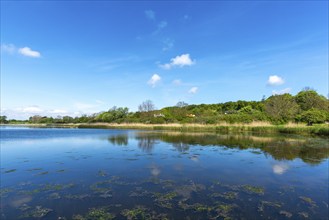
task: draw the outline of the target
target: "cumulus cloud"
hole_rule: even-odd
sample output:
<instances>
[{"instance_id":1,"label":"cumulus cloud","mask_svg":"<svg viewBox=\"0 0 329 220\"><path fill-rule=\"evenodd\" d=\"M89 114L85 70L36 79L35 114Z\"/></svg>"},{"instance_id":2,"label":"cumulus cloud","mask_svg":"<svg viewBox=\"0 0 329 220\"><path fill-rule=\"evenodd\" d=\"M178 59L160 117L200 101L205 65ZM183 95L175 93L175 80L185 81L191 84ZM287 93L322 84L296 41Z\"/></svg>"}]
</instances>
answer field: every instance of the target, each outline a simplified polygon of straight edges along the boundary
<instances>
[{"instance_id":1,"label":"cumulus cloud","mask_svg":"<svg viewBox=\"0 0 329 220\"><path fill-rule=\"evenodd\" d=\"M1 47L1 52L4 52L10 54L14 54L16 51L16 47L12 44L2 44Z\"/></svg>"},{"instance_id":2,"label":"cumulus cloud","mask_svg":"<svg viewBox=\"0 0 329 220\"><path fill-rule=\"evenodd\" d=\"M284 80L280 77L276 75L271 75L271 77L270 75L267 83L269 84L267 85L276 86L284 84Z\"/></svg>"},{"instance_id":3,"label":"cumulus cloud","mask_svg":"<svg viewBox=\"0 0 329 220\"><path fill-rule=\"evenodd\" d=\"M152 86L153 87L155 87L157 83L161 80L161 77L157 74L153 74L149 81L148 80L148 84Z\"/></svg>"},{"instance_id":4,"label":"cumulus cloud","mask_svg":"<svg viewBox=\"0 0 329 220\"><path fill-rule=\"evenodd\" d=\"M145 10L144 12L146 17L151 20L155 20L155 12L152 10Z\"/></svg>"},{"instance_id":5,"label":"cumulus cloud","mask_svg":"<svg viewBox=\"0 0 329 220\"><path fill-rule=\"evenodd\" d=\"M272 93L272 95L280 95L288 93L290 93L291 89L292 88L287 88L280 90L276 91L278 90L273 90Z\"/></svg>"},{"instance_id":6,"label":"cumulus cloud","mask_svg":"<svg viewBox=\"0 0 329 220\"><path fill-rule=\"evenodd\" d=\"M191 94L196 94L198 90L198 87L193 87L187 92Z\"/></svg>"},{"instance_id":7,"label":"cumulus cloud","mask_svg":"<svg viewBox=\"0 0 329 220\"><path fill-rule=\"evenodd\" d=\"M42 57L41 56L40 52L32 50L31 48L27 47L22 47L24 48L19 48L18 51L18 53L24 56L36 58Z\"/></svg>"},{"instance_id":8,"label":"cumulus cloud","mask_svg":"<svg viewBox=\"0 0 329 220\"><path fill-rule=\"evenodd\" d=\"M162 68L166 69L170 69L177 66L179 67L190 66L196 63L190 58L190 54L183 54L179 56L177 56L175 57L170 60L172 62L165 64L161 65Z\"/></svg>"}]
</instances>

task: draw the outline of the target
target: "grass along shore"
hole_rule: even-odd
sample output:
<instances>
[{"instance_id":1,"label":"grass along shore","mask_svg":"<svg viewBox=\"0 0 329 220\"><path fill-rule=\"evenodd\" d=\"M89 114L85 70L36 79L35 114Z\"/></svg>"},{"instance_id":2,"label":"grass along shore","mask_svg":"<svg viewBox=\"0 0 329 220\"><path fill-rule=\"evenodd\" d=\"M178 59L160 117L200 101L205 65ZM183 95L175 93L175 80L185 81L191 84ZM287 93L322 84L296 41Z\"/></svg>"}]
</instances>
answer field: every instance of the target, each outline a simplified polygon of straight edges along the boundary
<instances>
[{"instance_id":1,"label":"grass along shore","mask_svg":"<svg viewBox=\"0 0 329 220\"><path fill-rule=\"evenodd\" d=\"M179 123L171 124L154 124L132 123L123 123L119 124L115 123L89 123L67 124L19 124L21 125L12 124L8 126L18 126L41 127L50 127L73 128L94 128L117 129L132 129L155 130L161 130L184 131L189 131L193 132L198 131L200 132L205 131L217 132L226 133L245 132L258 133L280 133L293 134L314 135L329 136L329 125L327 124L308 126L304 124L299 124L291 123L284 125L273 125L269 123L263 122L252 122L254 123L244 124L241 123L237 124L224 123L208 125L210 124L177 124Z\"/></svg>"}]
</instances>

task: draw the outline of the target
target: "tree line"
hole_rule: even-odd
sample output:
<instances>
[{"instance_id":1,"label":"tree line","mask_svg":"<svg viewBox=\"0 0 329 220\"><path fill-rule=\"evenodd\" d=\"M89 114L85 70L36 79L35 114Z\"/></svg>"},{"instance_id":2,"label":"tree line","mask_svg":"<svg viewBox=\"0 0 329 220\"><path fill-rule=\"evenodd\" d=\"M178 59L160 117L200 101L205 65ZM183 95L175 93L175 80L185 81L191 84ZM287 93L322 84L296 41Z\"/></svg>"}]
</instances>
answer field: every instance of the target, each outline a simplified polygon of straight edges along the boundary
<instances>
[{"instance_id":1,"label":"tree line","mask_svg":"<svg viewBox=\"0 0 329 220\"><path fill-rule=\"evenodd\" d=\"M325 123L329 121L329 100L325 97L318 94L314 89L305 88L293 97L291 94L273 95L266 99L264 98L260 101L233 101L215 104L210 104L190 105L184 102L178 102L175 106L167 107L157 110L151 100L147 100L140 104L137 112L129 112L128 107L113 107L109 110L89 115L83 115L79 117L59 116L55 118L51 117L37 115L30 117L27 121L11 120L7 120L7 116L1 116L1 123L39 123L48 124L79 123L92 123L96 122L117 123L148 123L152 124L175 123L190 123L213 124L222 122L233 123L248 123L260 121L270 122L274 124L285 124L289 122L301 123L305 123L309 125Z\"/></svg>"}]
</instances>

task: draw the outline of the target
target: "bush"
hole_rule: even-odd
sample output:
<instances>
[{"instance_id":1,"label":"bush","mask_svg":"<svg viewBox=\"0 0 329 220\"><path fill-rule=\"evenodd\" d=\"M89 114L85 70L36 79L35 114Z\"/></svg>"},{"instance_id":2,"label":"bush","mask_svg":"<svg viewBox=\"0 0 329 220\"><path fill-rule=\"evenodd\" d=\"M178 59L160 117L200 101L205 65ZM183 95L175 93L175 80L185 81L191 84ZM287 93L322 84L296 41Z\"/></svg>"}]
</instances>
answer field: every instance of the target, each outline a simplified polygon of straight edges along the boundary
<instances>
[{"instance_id":1,"label":"bush","mask_svg":"<svg viewBox=\"0 0 329 220\"><path fill-rule=\"evenodd\" d=\"M309 110L302 113L296 117L296 120L303 122L305 122L309 125L311 125L315 123L323 123L329 120L329 113L326 111L321 110L313 108Z\"/></svg>"}]
</instances>

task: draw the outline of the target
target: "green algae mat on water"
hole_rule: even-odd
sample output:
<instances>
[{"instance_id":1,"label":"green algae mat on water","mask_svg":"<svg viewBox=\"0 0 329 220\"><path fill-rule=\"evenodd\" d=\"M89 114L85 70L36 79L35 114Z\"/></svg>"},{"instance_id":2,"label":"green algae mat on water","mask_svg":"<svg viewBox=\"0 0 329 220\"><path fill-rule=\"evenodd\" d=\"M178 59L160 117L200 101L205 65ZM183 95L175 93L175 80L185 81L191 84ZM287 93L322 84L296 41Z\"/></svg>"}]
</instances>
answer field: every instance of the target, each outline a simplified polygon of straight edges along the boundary
<instances>
[{"instance_id":1,"label":"green algae mat on water","mask_svg":"<svg viewBox=\"0 0 329 220\"><path fill-rule=\"evenodd\" d=\"M328 139L292 135L264 136L200 133L139 131L125 130L33 128L25 129L7 129L2 126L1 151L1 219L73 219L77 220L112 219L328 219L328 164L329 152Z\"/></svg>"}]
</instances>

